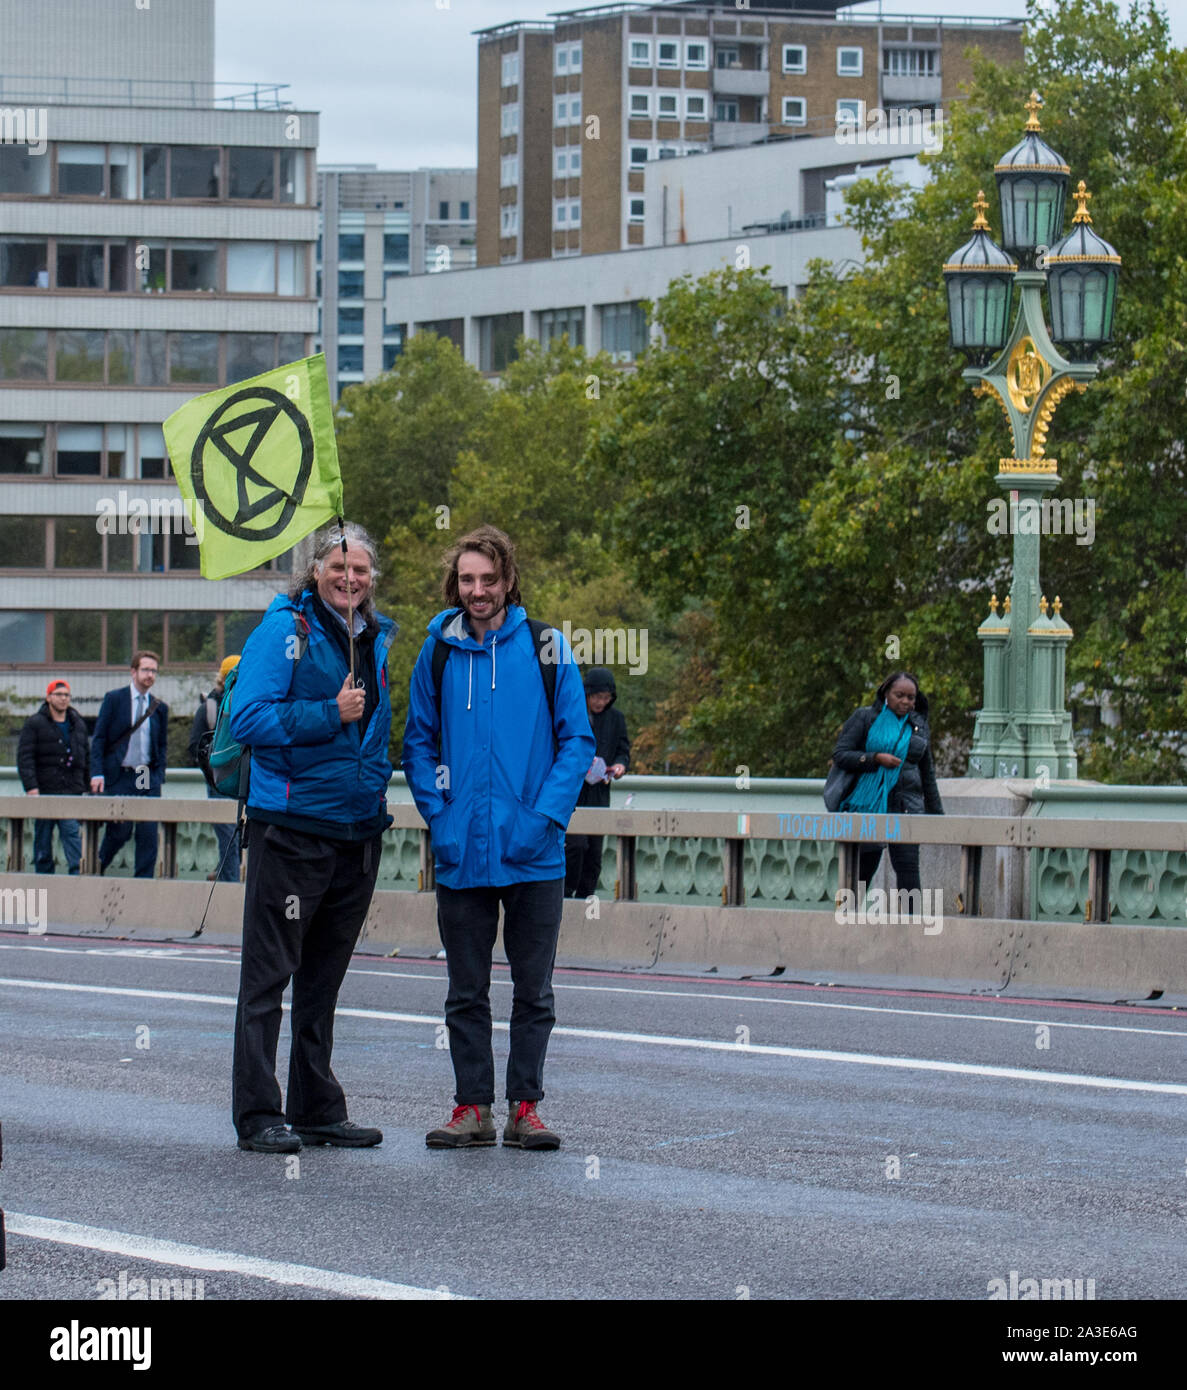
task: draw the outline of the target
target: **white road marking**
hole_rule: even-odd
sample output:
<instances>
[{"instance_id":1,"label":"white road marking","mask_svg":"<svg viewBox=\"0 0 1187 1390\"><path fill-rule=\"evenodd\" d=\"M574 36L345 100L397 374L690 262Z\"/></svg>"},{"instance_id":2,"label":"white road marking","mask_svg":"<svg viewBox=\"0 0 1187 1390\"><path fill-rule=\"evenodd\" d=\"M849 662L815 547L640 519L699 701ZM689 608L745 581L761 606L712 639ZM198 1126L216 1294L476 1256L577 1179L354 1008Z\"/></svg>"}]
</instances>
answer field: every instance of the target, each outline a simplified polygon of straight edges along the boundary
<instances>
[{"instance_id":1,"label":"white road marking","mask_svg":"<svg viewBox=\"0 0 1187 1390\"><path fill-rule=\"evenodd\" d=\"M387 1300L455 1300L462 1296L451 1294L445 1286L431 1289L262 1258L8 1211L5 1218L9 1234L101 1251L156 1263L204 1271L229 1273L330 1292L338 1295Z\"/></svg>"},{"instance_id":2,"label":"white road marking","mask_svg":"<svg viewBox=\"0 0 1187 1390\"><path fill-rule=\"evenodd\" d=\"M1102 1025L1045 1019L1038 1016L1026 1018L948 1011L848 1004L825 1001L794 999L770 995L756 996L700 991L601 985L581 985L554 981L553 989L581 992L634 994L646 996L703 999L794 1007L877 1013L906 1017L936 1018L1033 1027L1040 1022L1049 1027L1085 1031L1101 1031L1187 1038L1187 1028L1164 1029L1126 1025ZM164 949L157 951L112 949L39 947L1 944L0 949L46 950L61 953L93 955L132 955L140 959L150 954L155 958L238 966L238 958L215 957L209 958ZM442 984L444 975L394 970L374 970L351 967L347 973L351 975L419 980ZM509 979L492 978L492 986L512 987Z\"/></svg>"},{"instance_id":3,"label":"white road marking","mask_svg":"<svg viewBox=\"0 0 1187 1390\"><path fill-rule=\"evenodd\" d=\"M655 1046L673 1047L913 1070L918 1070L1104 1089L1187 1096L1187 1085L1045 1071L938 1060L853 1053L772 1045L750 1044L678 1036L556 1026L552 1035ZM235 997L121 987L72 984L0 978L0 986L101 994L235 1006ZM337 1016L438 1026L444 1022L443 1017L339 1006ZM508 1022L493 1022L494 1030L509 1031Z\"/></svg>"}]
</instances>

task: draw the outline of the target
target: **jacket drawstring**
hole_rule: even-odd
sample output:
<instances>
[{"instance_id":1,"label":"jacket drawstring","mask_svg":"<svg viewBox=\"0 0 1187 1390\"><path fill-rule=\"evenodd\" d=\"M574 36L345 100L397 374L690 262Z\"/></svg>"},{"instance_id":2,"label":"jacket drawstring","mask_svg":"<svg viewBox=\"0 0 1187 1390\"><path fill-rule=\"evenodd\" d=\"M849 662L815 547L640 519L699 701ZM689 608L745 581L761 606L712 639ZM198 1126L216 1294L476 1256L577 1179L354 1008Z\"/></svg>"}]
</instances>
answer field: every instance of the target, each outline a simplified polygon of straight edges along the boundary
<instances>
[{"instance_id":1,"label":"jacket drawstring","mask_svg":"<svg viewBox=\"0 0 1187 1390\"><path fill-rule=\"evenodd\" d=\"M468 689L467 700L467 711L471 710L472 681L473 667L473 654L470 652L469 667Z\"/></svg>"},{"instance_id":2,"label":"jacket drawstring","mask_svg":"<svg viewBox=\"0 0 1187 1390\"><path fill-rule=\"evenodd\" d=\"M492 692L496 687L495 679L496 675L496 663L497 633L492 639L492 681L491 686Z\"/></svg>"}]
</instances>

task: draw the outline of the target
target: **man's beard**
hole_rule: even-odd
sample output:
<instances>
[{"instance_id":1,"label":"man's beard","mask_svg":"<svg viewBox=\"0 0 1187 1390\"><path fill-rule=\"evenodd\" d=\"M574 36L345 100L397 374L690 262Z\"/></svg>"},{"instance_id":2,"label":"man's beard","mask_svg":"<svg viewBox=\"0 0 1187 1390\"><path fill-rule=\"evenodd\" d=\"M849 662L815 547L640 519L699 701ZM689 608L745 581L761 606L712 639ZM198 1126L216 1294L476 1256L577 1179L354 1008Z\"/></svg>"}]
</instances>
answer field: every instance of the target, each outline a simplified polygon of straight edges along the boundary
<instances>
[{"instance_id":1,"label":"man's beard","mask_svg":"<svg viewBox=\"0 0 1187 1390\"><path fill-rule=\"evenodd\" d=\"M489 623L507 608L508 602L505 594L497 607L492 604L488 612L477 620ZM459 596L461 604L471 622L476 620L471 606L473 600L468 601Z\"/></svg>"}]
</instances>

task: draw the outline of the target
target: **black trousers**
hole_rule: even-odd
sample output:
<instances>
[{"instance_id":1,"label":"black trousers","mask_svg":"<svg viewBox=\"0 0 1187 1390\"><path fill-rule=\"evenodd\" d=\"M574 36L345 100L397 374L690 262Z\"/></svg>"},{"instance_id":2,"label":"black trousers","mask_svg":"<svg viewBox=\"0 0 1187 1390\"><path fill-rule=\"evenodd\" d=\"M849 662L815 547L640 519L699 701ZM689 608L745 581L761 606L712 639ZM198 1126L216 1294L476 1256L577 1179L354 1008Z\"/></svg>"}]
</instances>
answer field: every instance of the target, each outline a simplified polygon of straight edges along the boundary
<instances>
[{"instance_id":1,"label":"black trousers","mask_svg":"<svg viewBox=\"0 0 1187 1390\"><path fill-rule=\"evenodd\" d=\"M381 837L362 842L334 841L257 821L250 825L239 995L235 1026L232 1095L234 1123L240 1138L281 1123L316 1125L337 1123L348 1117L344 1093L330 1067L336 999L373 894L381 850ZM291 1046L286 1109L276 1079L276 1057L282 1014L281 999L292 978Z\"/></svg>"},{"instance_id":2,"label":"black trousers","mask_svg":"<svg viewBox=\"0 0 1187 1390\"><path fill-rule=\"evenodd\" d=\"M496 939L500 902L504 910L503 939L513 984L506 1090L508 1101L537 1100L543 1098L542 1075L548 1041L555 1021L552 975L563 905L563 880L559 879L460 890L437 887L438 926L447 961L449 983L445 1011L455 1076L457 1105L491 1105L495 1100L490 999L491 959Z\"/></svg>"},{"instance_id":3,"label":"black trousers","mask_svg":"<svg viewBox=\"0 0 1187 1390\"><path fill-rule=\"evenodd\" d=\"M894 870L897 886L901 890L911 891L921 889L919 858L919 846L915 844L890 844L889 849L891 864ZM859 881L868 886L877 870L882 857L883 845L860 851L859 860Z\"/></svg>"},{"instance_id":4,"label":"black trousers","mask_svg":"<svg viewBox=\"0 0 1187 1390\"><path fill-rule=\"evenodd\" d=\"M587 898L596 893L601 874L604 836L566 835L565 840L566 874L565 879L565 897Z\"/></svg>"},{"instance_id":5,"label":"black trousers","mask_svg":"<svg viewBox=\"0 0 1187 1390\"><path fill-rule=\"evenodd\" d=\"M158 847L158 823L154 821L134 821L107 822L98 855L101 869L106 869L130 838L135 837L134 877L151 879L155 876ZM137 787L137 768L124 767L113 781L104 784L104 796L132 797L161 796L160 786L154 790Z\"/></svg>"}]
</instances>

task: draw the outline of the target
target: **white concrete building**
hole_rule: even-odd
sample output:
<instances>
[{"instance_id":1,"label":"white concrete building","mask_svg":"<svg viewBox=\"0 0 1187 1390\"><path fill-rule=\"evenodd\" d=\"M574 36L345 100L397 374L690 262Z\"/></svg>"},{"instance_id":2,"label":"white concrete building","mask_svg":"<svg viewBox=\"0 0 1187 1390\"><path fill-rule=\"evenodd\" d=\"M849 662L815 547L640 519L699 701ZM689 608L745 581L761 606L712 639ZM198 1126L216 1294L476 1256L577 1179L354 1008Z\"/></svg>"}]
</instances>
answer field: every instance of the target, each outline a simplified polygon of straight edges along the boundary
<instances>
[{"instance_id":1,"label":"white concrete building","mask_svg":"<svg viewBox=\"0 0 1187 1390\"><path fill-rule=\"evenodd\" d=\"M0 0L0 109L0 216L0 683L26 702L42 696L49 674L66 676L81 710L93 714L100 694L125 676L132 651L147 646L163 655L159 692L182 714L225 652L237 650L286 575L285 557L250 575L214 583L198 577L198 552L184 534L103 534L97 524L101 512L177 497L160 423L194 394L229 384L308 353L317 326L314 281L317 117L285 107L278 88L224 91L214 80L214 0L139 8L123 0Z\"/></svg>"}]
</instances>

